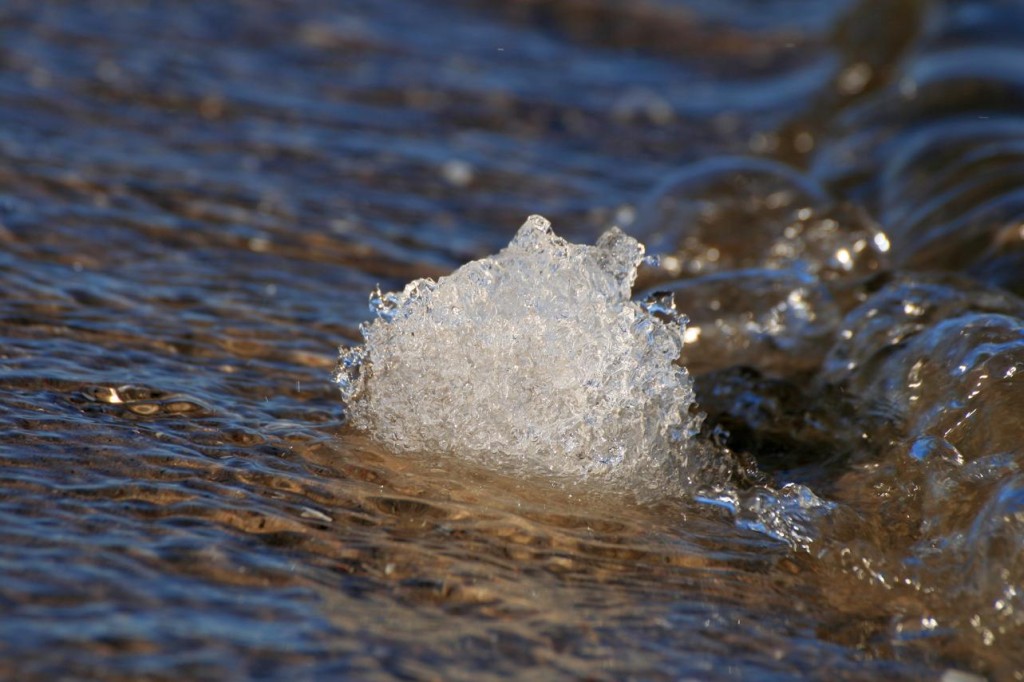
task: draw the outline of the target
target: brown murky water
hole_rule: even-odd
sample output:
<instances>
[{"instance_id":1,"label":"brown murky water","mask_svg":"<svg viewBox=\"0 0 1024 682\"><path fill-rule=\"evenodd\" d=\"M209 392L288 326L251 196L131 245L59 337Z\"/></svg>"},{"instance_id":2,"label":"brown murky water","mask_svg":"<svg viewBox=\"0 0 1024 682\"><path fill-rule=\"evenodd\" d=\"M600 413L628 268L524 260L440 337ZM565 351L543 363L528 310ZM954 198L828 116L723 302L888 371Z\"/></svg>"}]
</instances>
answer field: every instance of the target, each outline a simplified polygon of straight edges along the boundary
<instances>
[{"instance_id":1,"label":"brown murky water","mask_svg":"<svg viewBox=\"0 0 1024 682\"><path fill-rule=\"evenodd\" d=\"M958 670L1000 680L1024 679L1024 300L1024 8L1018 2L598 0L450 0L217 2L11 2L0 4L0 677L15 679L957 679ZM627 496L505 476L447 457L398 457L349 432L331 375L338 345L356 341L370 289L441 274L503 246L528 213L545 213L564 235L587 242L615 222L665 256L640 287L671 290L693 323L685 355L709 421L702 436L741 462L734 476L697 497L638 504ZM785 483L801 483L835 505L795 548L773 538L773 510Z\"/></svg>"}]
</instances>

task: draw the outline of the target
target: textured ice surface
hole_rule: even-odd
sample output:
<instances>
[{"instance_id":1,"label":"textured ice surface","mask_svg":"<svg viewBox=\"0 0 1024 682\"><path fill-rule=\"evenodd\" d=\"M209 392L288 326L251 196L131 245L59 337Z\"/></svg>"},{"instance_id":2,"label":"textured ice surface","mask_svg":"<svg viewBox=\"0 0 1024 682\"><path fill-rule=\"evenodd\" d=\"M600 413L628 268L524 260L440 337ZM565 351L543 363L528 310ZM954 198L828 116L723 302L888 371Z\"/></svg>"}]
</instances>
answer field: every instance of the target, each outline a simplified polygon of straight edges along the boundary
<instances>
[{"instance_id":1,"label":"textured ice surface","mask_svg":"<svg viewBox=\"0 0 1024 682\"><path fill-rule=\"evenodd\" d=\"M674 363L683 345L682 321L656 317L646 307L631 301L631 290L644 247L614 227L593 246L571 244L554 234L544 217L531 216L508 246L495 256L472 262L446 277L413 281L401 292L370 297L377 318L361 327L365 345L343 350L335 375L353 425L396 452L452 453L513 473L551 474L574 480L600 480L627 487L640 495L692 485L702 466L696 450L686 446L700 419L688 413L695 397L687 370Z\"/></svg>"}]
</instances>

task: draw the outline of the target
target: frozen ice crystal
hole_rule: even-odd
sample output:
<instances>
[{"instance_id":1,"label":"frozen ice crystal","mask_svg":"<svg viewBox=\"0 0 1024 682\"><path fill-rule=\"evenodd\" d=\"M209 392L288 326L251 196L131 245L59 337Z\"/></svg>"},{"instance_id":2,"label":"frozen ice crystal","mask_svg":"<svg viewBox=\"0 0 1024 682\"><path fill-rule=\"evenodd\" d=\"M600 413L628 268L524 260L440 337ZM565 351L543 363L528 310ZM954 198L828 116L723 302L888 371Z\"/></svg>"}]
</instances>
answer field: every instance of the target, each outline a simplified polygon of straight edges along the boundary
<instances>
[{"instance_id":1,"label":"frozen ice crystal","mask_svg":"<svg viewBox=\"0 0 1024 682\"><path fill-rule=\"evenodd\" d=\"M699 502L725 509L734 515L736 524L740 527L762 533L788 544L795 550L810 551L813 544L818 538L818 521L836 508L836 504L820 498L804 485L789 482L778 489L765 486L756 486L742 491L730 483L712 485L697 492L695 499Z\"/></svg>"},{"instance_id":2,"label":"frozen ice crystal","mask_svg":"<svg viewBox=\"0 0 1024 682\"><path fill-rule=\"evenodd\" d=\"M365 344L343 350L335 374L352 424L392 450L455 454L510 473L553 475L562 479L604 481L648 498L653 491L690 486L703 468L698 451L686 445L699 425L699 417L689 413L695 397L687 370L674 362L682 351L684 319L667 317L663 300L646 307L631 300L631 290L645 247L614 227L593 246L571 244L554 234L547 219L531 215L508 246L496 255L469 263L440 280L416 279L400 293L370 295L376 319L361 326Z\"/></svg>"}]
</instances>

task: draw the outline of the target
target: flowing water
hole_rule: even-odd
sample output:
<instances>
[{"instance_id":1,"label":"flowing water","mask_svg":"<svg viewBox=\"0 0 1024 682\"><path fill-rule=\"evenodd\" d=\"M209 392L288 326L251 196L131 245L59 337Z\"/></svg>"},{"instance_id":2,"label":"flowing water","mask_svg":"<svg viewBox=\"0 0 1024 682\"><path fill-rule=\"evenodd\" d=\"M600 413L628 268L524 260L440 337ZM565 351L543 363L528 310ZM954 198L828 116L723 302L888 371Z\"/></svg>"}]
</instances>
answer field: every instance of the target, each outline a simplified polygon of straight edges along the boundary
<instances>
[{"instance_id":1,"label":"flowing water","mask_svg":"<svg viewBox=\"0 0 1024 682\"><path fill-rule=\"evenodd\" d=\"M1024 122L1024 6L1015 1L609 0L285 0L212 2L7 0L0 10L0 677L12 679L945 679L1024 679ZM690 321L682 354L706 418L698 440L731 465L702 489L653 499L478 466L453 455L393 453L349 428L332 374L339 346L358 342L369 291L444 273L503 247L529 213L544 213L564 236L589 243L615 223L663 257L642 273L635 291L671 291Z\"/></svg>"}]
</instances>

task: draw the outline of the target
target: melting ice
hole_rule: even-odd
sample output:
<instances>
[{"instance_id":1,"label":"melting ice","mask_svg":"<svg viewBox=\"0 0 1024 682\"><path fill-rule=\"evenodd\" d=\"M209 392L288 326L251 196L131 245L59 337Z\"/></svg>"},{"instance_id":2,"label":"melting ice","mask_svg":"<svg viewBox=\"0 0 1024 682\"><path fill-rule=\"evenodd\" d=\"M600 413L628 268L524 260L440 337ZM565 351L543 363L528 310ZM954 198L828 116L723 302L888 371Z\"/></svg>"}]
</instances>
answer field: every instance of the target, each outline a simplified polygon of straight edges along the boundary
<instances>
[{"instance_id":1,"label":"melting ice","mask_svg":"<svg viewBox=\"0 0 1024 682\"><path fill-rule=\"evenodd\" d=\"M513 474L550 474L569 480L601 480L641 495L694 486L707 458L688 442L699 426L699 417L690 414L695 395L687 370L674 362L682 349L684 320L666 318L631 300L631 288L644 253L644 246L614 227L593 246L571 244L554 234L547 219L532 215L505 249L491 257L468 263L447 277L413 281L401 292L370 296L376 319L361 327L365 344L343 351L335 374L352 423L393 451L452 453Z\"/></svg>"}]
</instances>

